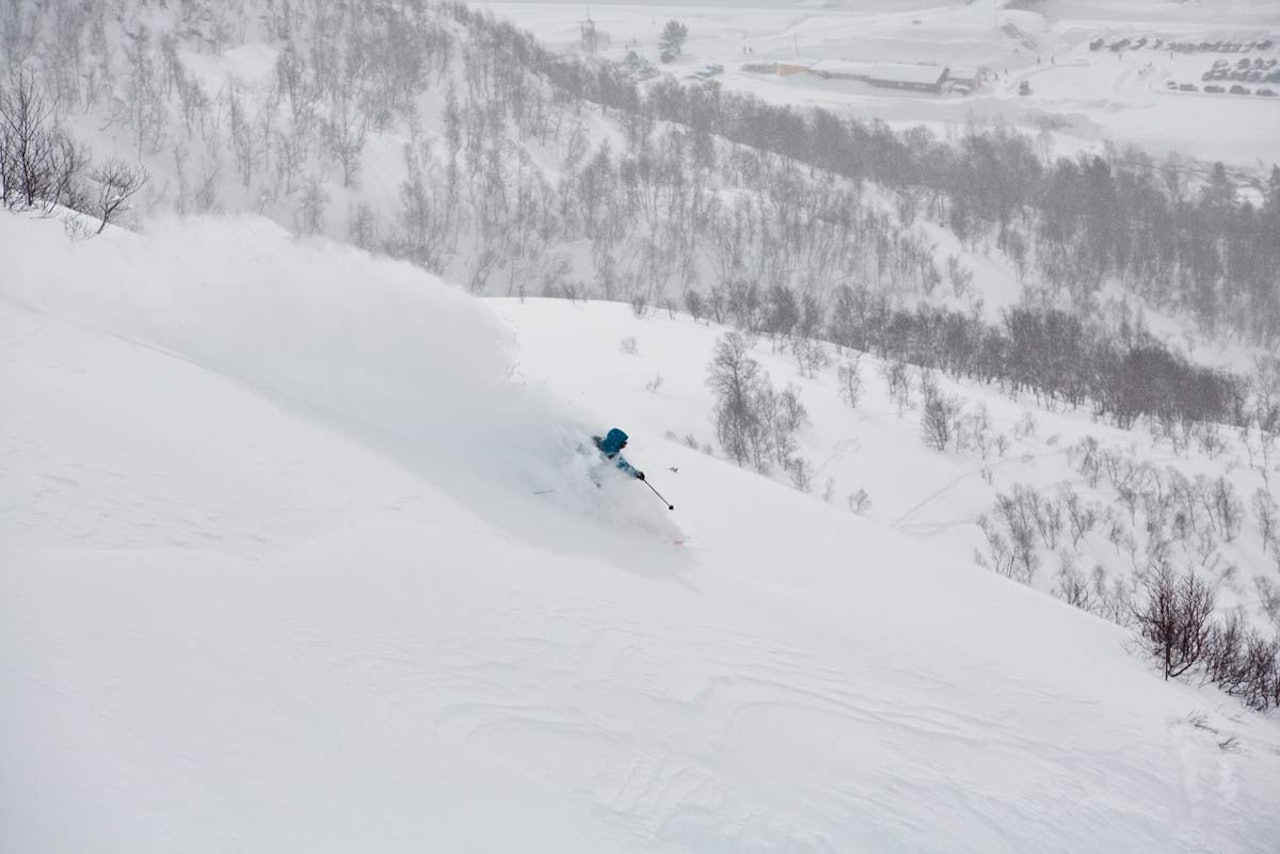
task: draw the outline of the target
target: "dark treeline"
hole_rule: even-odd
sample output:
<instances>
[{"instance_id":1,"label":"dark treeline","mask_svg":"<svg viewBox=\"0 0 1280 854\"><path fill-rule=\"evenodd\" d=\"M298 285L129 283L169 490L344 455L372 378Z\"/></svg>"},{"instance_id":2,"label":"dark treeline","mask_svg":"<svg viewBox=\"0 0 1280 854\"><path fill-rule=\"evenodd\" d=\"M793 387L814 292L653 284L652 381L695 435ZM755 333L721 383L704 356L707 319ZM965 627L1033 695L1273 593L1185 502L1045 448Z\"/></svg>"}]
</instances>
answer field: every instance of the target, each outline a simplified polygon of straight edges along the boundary
<instances>
[{"instance_id":1,"label":"dark treeline","mask_svg":"<svg viewBox=\"0 0 1280 854\"><path fill-rule=\"evenodd\" d=\"M947 143L923 127L896 133L881 122L840 118L825 110L800 111L764 103L754 96L724 92L715 84L688 86L666 77L641 92L624 65L566 57L546 51L531 36L459 4L446 5L451 14L516 62L542 73L563 93L616 109L630 126L649 116L792 159L849 178L873 181L898 192L905 220L919 210L946 224L966 245L992 238L1023 272L1036 272L1048 288L1083 302L1106 281L1116 281L1153 304L1189 313L1209 332L1234 330L1256 344L1273 345L1280 339L1280 167L1275 167L1257 199L1243 199L1220 163L1200 182L1175 163L1158 165L1140 151L1044 160L1029 136L1004 129L968 129L956 143Z\"/></svg>"},{"instance_id":2,"label":"dark treeline","mask_svg":"<svg viewBox=\"0 0 1280 854\"><path fill-rule=\"evenodd\" d=\"M948 374L996 384L1009 393L1032 392L1043 405L1092 406L1095 414L1107 416L1126 429L1143 415L1164 423L1209 421L1238 424L1246 422L1244 386L1235 376L1190 364L1145 332L1124 324L1118 337L1061 310L1021 307L1003 312L1003 324L995 326L956 312L922 306L912 311L891 308L882 300L844 288L839 294L829 329L833 341L894 359L936 368Z\"/></svg>"},{"instance_id":3,"label":"dark treeline","mask_svg":"<svg viewBox=\"0 0 1280 854\"><path fill-rule=\"evenodd\" d=\"M951 376L995 384L1008 394L1032 393L1043 406L1092 407L1094 413L1128 429L1140 417L1152 418L1167 429L1197 421L1247 425L1254 419L1245 384L1234 375L1190 364L1135 323L1123 322L1117 335L1059 309L1019 307L1004 311L1001 325L992 325L975 316L922 304L912 310L895 307L887 297L864 288L840 287L829 312L816 300L779 286L764 290L750 282L714 288L707 299L694 290L686 293L685 308L696 317L705 316L759 334L782 338L819 338L892 361L900 361L939 370Z\"/></svg>"}]
</instances>

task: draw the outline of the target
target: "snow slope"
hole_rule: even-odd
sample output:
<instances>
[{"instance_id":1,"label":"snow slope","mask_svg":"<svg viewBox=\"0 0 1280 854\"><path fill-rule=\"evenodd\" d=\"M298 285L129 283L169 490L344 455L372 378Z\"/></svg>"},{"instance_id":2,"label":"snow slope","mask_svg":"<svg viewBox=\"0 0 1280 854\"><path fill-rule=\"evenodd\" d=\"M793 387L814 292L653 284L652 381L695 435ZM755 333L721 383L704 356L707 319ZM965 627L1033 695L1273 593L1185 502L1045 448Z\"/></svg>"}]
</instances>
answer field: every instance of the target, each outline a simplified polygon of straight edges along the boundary
<instances>
[{"instance_id":1,"label":"snow slope","mask_svg":"<svg viewBox=\"0 0 1280 854\"><path fill-rule=\"evenodd\" d=\"M1250 502L1280 471L1280 460L1263 461L1255 438L1247 448L1236 431L1224 428L1213 433L1220 445L1208 451L1197 441L1179 449L1140 425L1129 431L1096 421L1088 408L1051 412L1039 406L1031 395L1008 396L992 385L955 381L935 371L933 382L963 404L959 414L969 439L940 453L924 443L919 370L909 370L910 398L904 406L889 391L884 361L828 347L826 367L802 371L791 347L762 337L749 352L778 391L790 385L808 412L808 423L799 433L793 457L808 463L812 498L850 509L859 490L867 493L871 505L862 514L953 556L990 555L990 546L978 522L980 515L995 519L997 499L1025 486L1059 505L1068 493L1096 514L1096 523L1078 538L1063 532L1051 546L1038 537L1033 545L1038 565L1029 583L1046 593L1062 591L1066 565L1098 592L1135 589L1157 542L1165 539L1166 555L1181 571L1192 569L1214 586L1221 611L1239 607L1246 619L1268 635L1277 629L1275 609L1264 602L1275 591L1280 561L1263 543L1261 524ZM492 300L519 338L519 374L557 397L573 400L629 427L638 437L670 435L703 448L717 445L705 372L722 329L658 309L639 319L629 306L545 300ZM1223 478L1241 506L1240 529L1234 537L1179 537L1154 512L1129 511L1113 479L1085 477L1078 462L1081 443L1088 441L1141 467L1168 492L1176 474L1185 483ZM856 408L841 397L839 371L856 359L863 392ZM781 483L791 483L790 475L775 464L771 475ZM981 443L974 438L978 419L986 422ZM561 330L575 329L569 342Z\"/></svg>"},{"instance_id":2,"label":"snow slope","mask_svg":"<svg viewBox=\"0 0 1280 854\"><path fill-rule=\"evenodd\" d=\"M729 852L1267 851L1280 833L1280 729L1212 691L1163 682L1127 651L1124 631L905 537L645 431L632 453L678 507L672 515L638 484L606 476L597 491L576 445L585 430L638 414L534 383L535 362L489 310L414 270L320 243L293 242L264 220L199 221L70 244L55 221L0 216L0 394L7 403L0 425L0 818L5 851L668 851ZM581 324L562 322L553 332L586 366L599 354Z\"/></svg>"}]
</instances>

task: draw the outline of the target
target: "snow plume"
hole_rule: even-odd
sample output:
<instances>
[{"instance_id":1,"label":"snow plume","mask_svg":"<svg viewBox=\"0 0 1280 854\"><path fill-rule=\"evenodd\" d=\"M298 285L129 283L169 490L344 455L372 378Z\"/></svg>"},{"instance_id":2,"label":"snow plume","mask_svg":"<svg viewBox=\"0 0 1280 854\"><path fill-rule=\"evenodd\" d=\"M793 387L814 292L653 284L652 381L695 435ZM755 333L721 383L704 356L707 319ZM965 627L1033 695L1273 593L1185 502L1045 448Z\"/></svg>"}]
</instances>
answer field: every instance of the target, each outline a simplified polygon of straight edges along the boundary
<instances>
[{"instance_id":1,"label":"snow plume","mask_svg":"<svg viewBox=\"0 0 1280 854\"><path fill-rule=\"evenodd\" d=\"M0 251L10 267L0 294L11 302L122 338L148 344L248 387L276 403L354 437L510 529L513 524L532 532L546 524L527 525L530 507L586 509L605 521L661 519L653 509L594 486L588 476L590 433L598 428L535 389L512 381L508 334L484 304L414 267L326 241L296 240L266 218L229 218L169 219L153 222L143 234L116 233L82 242L66 253L66 237L47 223L12 216L0 232Z\"/></svg>"}]
</instances>

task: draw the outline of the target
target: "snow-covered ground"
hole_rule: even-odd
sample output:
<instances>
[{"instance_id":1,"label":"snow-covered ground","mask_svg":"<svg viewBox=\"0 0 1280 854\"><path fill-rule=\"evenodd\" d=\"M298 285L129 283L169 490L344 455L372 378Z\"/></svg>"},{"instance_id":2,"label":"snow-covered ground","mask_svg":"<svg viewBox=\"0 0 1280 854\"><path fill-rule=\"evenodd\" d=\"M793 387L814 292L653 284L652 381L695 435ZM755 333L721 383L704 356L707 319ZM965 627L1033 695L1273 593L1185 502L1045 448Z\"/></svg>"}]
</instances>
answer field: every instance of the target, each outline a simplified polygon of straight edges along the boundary
<instances>
[{"instance_id":1,"label":"snow-covered ground","mask_svg":"<svg viewBox=\"0 0 1280 854\"><path fill-rule=\"evenodd\" d=\"M1217 58L1280 58L1280 47L1230 53L1174 53L1152 47L1156 41L1280 41L1280 5L1266 0L1206 0L1190 3L1161 0L1006 2L943 3L935 0L808 3L779 0L704 0L656 5L604 0L590 4L589 16L609 41L602 54L619 59L632 49L658 63L658 35L668 19L683 21L690 30L683 57L666 69L685 76L710 63L723 64L722 85L778 103L814 105L903 127L924 124L942 135L969 122L1003 122L1042 134L1055 153L1068 154L1109 143L1140 145L1159 158L1171 153L1252 168L1268 168L1280 155L1280 98L1168 91L1166 81L1202 86L1201 76ZM744 71L743 65L781 62L800 66L831 59L871 62L918 63L989 70L987 82L974 93L937 95L876 88L858 81L824 80L804 73L782 76ZM530 31L555 48L580 46L581 24L588 14L582 4L500 0L475 4ZM1147 38L1140 49L1090 51L1089 41ZM1024 80L1032 88L1029 95L1018 94ZM1267 84L1248 84L1250 92Z\"/></svg>"},{"instance_id":2,"label":"snow-covered ground","mask_svg":"<svg viewBox=\"0 0 1280 854\"><path fill-rule=\"evenodd\" d=\"M0 848L19 852L304 851L1270 852L1280 834L1280 727L1211 689L1160 681L1120 629L895 530L663 438L664 430L706 432L703 364L714 332L684 319L631 319L614 306L472 301L416 270L325 243L296 242L262 219L155 224L144 233L69 243L58 221L0 215L0 398ZM677 507L673 514L640 484L613 476L577 450L585 432L618 423L632 431L631 458ZM846 450L871 476L890 456L849 436ZM934 463L897 459L902 496ZM886 494L878 505L903 530L914 517ZM637 354L619 352L617 335L632 329ZM659 369L666 379L652 394L641 387ZM897 419L872 407L866 424Z\"/></svg>"},{"instance_id":3,"label":"snow-covered ground","mask_svg":"<svg viewBox=\"0 0 1280 854\"><path fill-rule=\"evenodd\" d=\"M1119 495L1105 476L1091 485L1078 466L1080 444L1087 439L1161 478L1167 491L1175 471L1188 480L1226 478L1243 508L1280 470L1274 451L1264 467L1254 439L1251 451L1235 431L1223 429L1214 434L1220 445L1208 451L1196 440L1178 449L1167 438L1155 439L1144 429L1125 430L1095 421L1088 409L1047 413L1028 394L1012 399L991 386L932 377L942 390L962 401L966 449L930 450L924 442L919 371L910 373L912 389L905 404L890 393L883 361L827 347L828 365L812 371L802 370L792 349L763 339L750 351L778 390L792 385L809 414L794 456L808 463L811 498L848 510L860 489L871 499L862 515L954 556L988 555L988 544L977 519L992 516L997 497L1027 486L1054 502L1067 492L1096 511L1097 523L1075 543L1063 532L1055 546L1037 545L1038 567L1029 582L1048 594L1061 587L1064 561L1106 585L1133 587L1135 572L1147 569L1148 546L1166 534L1164 521L1152 532L1152 516L1120 510ZM495 300L497 310L515 330L520 344L519 374L555 396L592 407L636 429L638 435L692 437L699 447L717 446L707 371L721 329L659 310L638 319L630 307L618 304L575 304L560 300ZM1244 509L1239 534L1207 546L1192 537L1174 550L1178 566L1192 566L1214 583L1223 609L1241 606L1244 616L1268 632L1277 628L1258 591L1272 589L1280 579L1280 564L1264 545L1259 522L1251 509ZM841 395L839 369L855 363L863 399L852 409ZM781 483L792 480L777 464L771 474ZM1113 521L1123 533L1111 539ZM575 330L567 347L565 329Z\"/></svg>"}]
</instances>

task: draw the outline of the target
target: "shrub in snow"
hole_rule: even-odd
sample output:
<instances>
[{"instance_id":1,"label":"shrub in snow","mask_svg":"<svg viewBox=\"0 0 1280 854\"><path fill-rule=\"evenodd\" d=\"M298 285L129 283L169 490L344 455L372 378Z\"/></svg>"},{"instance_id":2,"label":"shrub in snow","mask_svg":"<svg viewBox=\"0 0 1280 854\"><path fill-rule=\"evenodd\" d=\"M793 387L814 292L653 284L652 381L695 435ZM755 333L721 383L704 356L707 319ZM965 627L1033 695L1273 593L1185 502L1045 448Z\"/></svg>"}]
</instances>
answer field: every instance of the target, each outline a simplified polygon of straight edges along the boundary
<instances>
[{"instance_id":1,"label":"shrub in snow","mask_svg":"<svg viewBox=\"0 0 1280 854\"><path fill-rule=\"evenodd\" d=\"M949 447L956 444L959 431L958 421L963 405L957 397L943 394L938 388L934 379L928 372L921 372L921 387L924 399L921 421L921 426L924 440L927 446L935 450L944 451Z\"/></svg>"},{"instance_id":2,"label":"shrub in snow","mask_svg":"<svg viewBox=\"0 0 1280 854\"><path fill-rule=\"evenodd\" d=\"M1184 674L1202 660L1210 650L1215 631L1211 621L1215 605L1215 595L1206 582L1192 572L1178 576L1167 561L1161 561L1148 568L1148 576L1144 585L1144 602L1133 611L1145 649L1160 661L1165 679Z\"/></svg>"},{"instance_id":3,"label":"shrub in snow","mask_svg":"<svg viewBox=\"0 0 1280 854\"><path fill-rule=\"evenodd\" d=\"M872 505L871 499L867 491L860 487L857 491L849 495L847 499L850 511L859 515L863 515L869 511Z\"/></svg>"}]
</instances>

